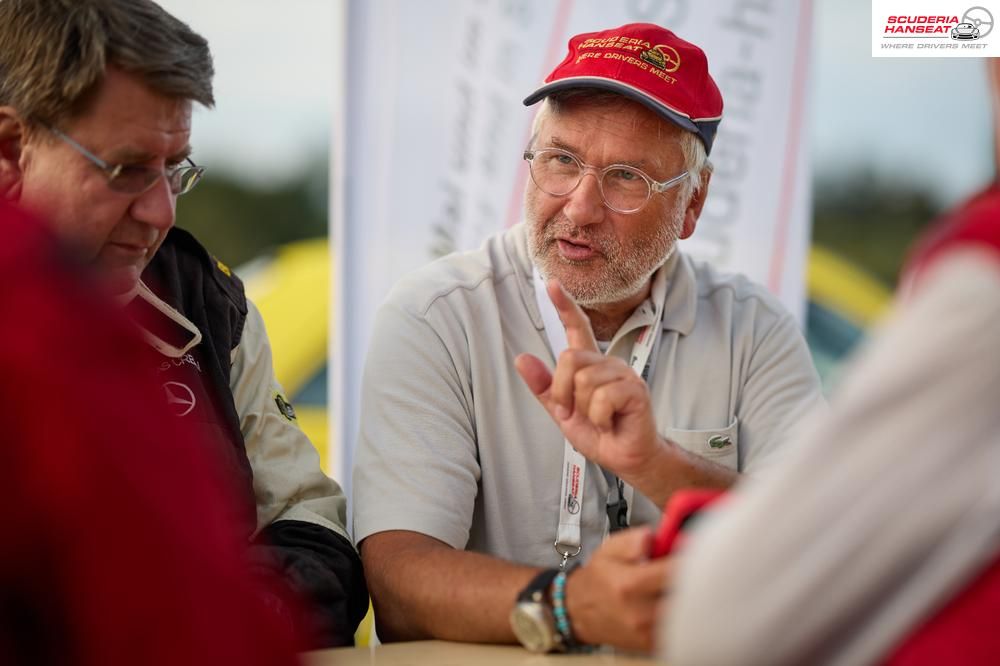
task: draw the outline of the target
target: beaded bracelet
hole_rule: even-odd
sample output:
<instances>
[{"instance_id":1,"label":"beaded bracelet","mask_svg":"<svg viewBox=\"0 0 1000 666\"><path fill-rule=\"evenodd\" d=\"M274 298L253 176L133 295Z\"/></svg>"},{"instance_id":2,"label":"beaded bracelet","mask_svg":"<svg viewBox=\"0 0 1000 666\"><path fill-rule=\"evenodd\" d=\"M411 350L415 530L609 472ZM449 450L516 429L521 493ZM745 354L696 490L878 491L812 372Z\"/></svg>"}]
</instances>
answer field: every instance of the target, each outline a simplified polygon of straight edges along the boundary
<instances>
[{"instance_id":1,"label":"beaded bracelet","mask_svg":"<svg viewBox=\"0 0 1000 666\"><path fill-rule=\"evenodd\" d=\"M559 572L553 580L552 597L553 612L555 617L556 627L562 638L564 644L567 648L572 649L576 646L576 642L573 637L570 623L565 603L565 593L566 579L572 568L568 571L564 570Z\"/></svg>"}]
</instances>

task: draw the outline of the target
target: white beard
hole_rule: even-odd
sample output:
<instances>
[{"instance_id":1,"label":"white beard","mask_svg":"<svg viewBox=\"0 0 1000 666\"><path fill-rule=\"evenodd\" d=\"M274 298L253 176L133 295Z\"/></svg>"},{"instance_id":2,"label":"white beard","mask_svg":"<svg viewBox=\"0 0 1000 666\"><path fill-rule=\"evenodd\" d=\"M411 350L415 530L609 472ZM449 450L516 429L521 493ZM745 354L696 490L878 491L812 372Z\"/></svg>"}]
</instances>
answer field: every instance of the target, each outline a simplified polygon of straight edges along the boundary
<instances>
[{"instance_id":1,"label":"white beard","mask_svg":"<svg viewBox=\"0 0 1000 666\"><path fill-rule=\"evenodd\" d=\"M581 307L591 308L627 300L645 288L652 276L674 253L682 228L689 197L678 197L676 204L662 225L658 226L647 238L633 240L626 246L612 238L589 235L568 221L557 218L541 222L532 218L526 213L528 225L527 243L529 255L544 279L556 278ZM587 239L605 258L606 266L602 276L573 279L572 275L574 263L561 259L556 249L556 235Z\"/></svg>"}]
</instances>

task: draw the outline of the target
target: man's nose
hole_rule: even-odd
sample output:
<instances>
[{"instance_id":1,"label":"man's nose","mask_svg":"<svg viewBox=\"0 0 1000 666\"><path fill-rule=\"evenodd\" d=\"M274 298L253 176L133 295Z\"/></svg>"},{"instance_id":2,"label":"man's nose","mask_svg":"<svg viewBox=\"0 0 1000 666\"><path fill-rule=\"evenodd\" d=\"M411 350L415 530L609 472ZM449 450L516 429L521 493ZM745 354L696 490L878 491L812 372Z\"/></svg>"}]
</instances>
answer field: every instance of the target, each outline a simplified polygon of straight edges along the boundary
<instances>
[{"instance_id":1,"label":"man's nose","mask_svg":"<svg viewBox=\"0 0 1000 666\"><path fill-rule=\"evenodd\" d=\"M172 191L167 178L164 174L149 189L136 197L131 206L130 211L131 217L137 221L147 224L161 231L167 230L173 226L175 220L176 196Z\"/></svg>"},{"instance_id":2,"label":"man's nose","mask_svg":"<svg viewBox=\"0 0 1000 666\"><path fill-rule=\"evenodd\" d=\"M592 170L588 170L584 173L578 186L567 196L567 200L563 208L563 212L568 219L577 226L585 226L601 222L604 218L606 211L601 193L599 180L600 175Z\"/></svg>"}]
</instances>

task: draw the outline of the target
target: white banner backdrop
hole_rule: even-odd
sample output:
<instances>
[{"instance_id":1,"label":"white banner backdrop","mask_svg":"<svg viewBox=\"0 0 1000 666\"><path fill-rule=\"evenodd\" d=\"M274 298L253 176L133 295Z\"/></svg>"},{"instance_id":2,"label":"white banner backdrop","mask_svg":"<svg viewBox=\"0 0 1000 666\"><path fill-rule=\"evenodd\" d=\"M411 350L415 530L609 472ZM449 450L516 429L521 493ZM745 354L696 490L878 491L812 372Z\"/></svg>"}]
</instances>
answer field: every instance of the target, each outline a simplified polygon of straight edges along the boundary
<instances>
[{"instance_id":1,"label":"white banner backdrop","mask_svg":"<svg viewBox=\"0 0 1000 666\"><path fill-rule=\"evenodd\" d=\"M694 236L681 244L684 251L726 270L742 272L773 290L800 319L805 307L804 272L808 240L809 170L803 122L811 22L810 0L550 0L348 0L346 23L345 117L338 120L332 184L336 294L331 387L332 438L331 472L349 488L358 424L360 381L374 312L394 282L406 272L452 251L477 247L485 237L519 221L527 165L521 160L534 111L521 102L564 56L570 35L636 22L658 23L703 48L724 98L724 115L711 157L715 168L708 199Z\"/></svg>"}]
</instances>

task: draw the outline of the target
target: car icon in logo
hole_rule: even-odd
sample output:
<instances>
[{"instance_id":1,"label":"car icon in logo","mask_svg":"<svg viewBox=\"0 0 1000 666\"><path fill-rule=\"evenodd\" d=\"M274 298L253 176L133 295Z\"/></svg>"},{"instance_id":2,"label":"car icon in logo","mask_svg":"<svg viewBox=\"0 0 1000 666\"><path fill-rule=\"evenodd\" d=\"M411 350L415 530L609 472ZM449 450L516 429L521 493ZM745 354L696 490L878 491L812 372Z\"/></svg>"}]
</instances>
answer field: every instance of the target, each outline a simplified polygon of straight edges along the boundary
<instances>
[{"instance_id":1,"label":"car icon in logo","mask_svg":"<svg viewBox=\"0 0 1000 666\"><path fill-rule=\"evenodd\" d=\"M980 35L980 30L971 23L958 23L951 31L951 38L958 40L972 40L979 39Z\"/></svg>"}]
</instances>

